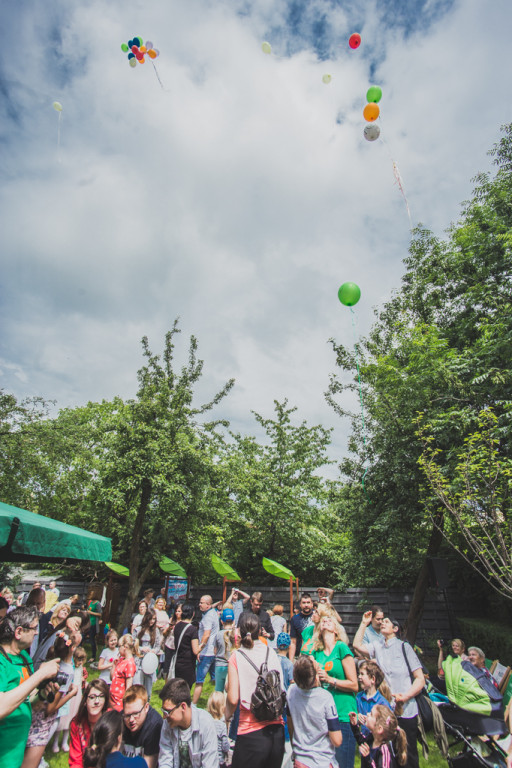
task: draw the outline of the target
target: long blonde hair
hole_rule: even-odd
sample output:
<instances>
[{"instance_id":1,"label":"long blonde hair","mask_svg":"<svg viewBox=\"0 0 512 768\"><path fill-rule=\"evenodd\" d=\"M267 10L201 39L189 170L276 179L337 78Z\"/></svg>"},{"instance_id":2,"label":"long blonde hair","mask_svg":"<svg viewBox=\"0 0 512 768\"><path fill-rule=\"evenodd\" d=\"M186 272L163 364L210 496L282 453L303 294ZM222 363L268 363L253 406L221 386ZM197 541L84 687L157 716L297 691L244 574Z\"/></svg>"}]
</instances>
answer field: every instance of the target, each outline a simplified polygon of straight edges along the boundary
<instances>
[{"instance_id":1,"label":"long blonde hair","mask_svg":"<svg viewBox=\"0 0 512 768\"><path fill-rule=\"evenodd\" d=\"M72 611L70 604L66 602L59 602L55 607L52 612L52 617L51 615L50 622L55 629L63 620L57 617L60 610L64 607L68 609L68 616L65 618L68 618Z\"/></svg>"},{"instance_id":2,"label":"long blonde hair","mask_svg":"<svg viewBox=\"0 0 512 768\"><path fill-rule=\"evenodd\" d=\"M343 626L337 621L335 609L331 605L320 603L316 609L320 617L320 621L316 625L313 634L313 651L319 650L323 650L324 646L320 629L322 619L327 617L332 619L335 627L336 639L348 645L349 642L347 634Z\"/></svg>"}]
</instances>

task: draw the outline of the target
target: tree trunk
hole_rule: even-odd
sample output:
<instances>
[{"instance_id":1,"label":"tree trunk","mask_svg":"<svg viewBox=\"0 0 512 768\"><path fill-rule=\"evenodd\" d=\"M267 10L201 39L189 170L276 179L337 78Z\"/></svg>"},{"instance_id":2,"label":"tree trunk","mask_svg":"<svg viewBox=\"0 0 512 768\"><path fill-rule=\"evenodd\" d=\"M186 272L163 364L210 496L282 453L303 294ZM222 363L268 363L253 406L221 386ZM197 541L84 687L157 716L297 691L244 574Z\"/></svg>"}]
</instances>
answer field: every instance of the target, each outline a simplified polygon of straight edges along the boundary
<instances>
[{"instance_id":1,"label":"tree trunk","mask_svg":"<svg viewBox=\"0 0 512 768\"><path fill-rule=\"evenodd\" d=\"M438 554L443 538L442 528L444 523L444 516L441 511L434 519L434 523L426 553L425 559L418 575L408 615L405 624L405 637L412 646L415 643L418 629L422 616L424 607L424 602L428 586L428 572L427 559Z\"/></svg>"},{"instance_id":2,"label":"tree trunk","mask_svg":"<svg viewBox=\"0 0 512 768\"><path fill-rule=\"evenodd\" d=\"M133 530L133 534L132 545L130 550L129 569L130 573L129 580L128 593L124 603L119 622L118 628L121 633L129 623L133 608L137 600L141 586L153 566L153 562L149 563L139 574L140 564L140 548L142 539L144 523L146 514L150 500L152 488L151 483L147 478L142 481L141 495Z\"/></svg>"}]
</instances>

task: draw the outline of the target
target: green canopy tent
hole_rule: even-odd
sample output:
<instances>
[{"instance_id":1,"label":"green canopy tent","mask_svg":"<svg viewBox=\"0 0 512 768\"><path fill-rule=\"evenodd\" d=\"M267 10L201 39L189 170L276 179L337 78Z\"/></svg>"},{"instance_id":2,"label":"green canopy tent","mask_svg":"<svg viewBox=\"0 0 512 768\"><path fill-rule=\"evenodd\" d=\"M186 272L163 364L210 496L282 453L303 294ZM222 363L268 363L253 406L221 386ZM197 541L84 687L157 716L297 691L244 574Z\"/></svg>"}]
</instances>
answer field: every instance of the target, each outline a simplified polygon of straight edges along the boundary
<instances>
[{"instance_id":1,"label":"green canopy tent","mask_svg":"<svg viewBox=\"0 0 512 768\"><path fill-rule=\"evenodd\" d=\"M214 569L219 575L223 577L223 603L226 602L227 582L240 582L242 580L235 570L219 557L213 553L211 556L211 562Z\"/></svg>"},{"instance_id":2,"label":"green canopy tent","mask_svg":"<svg viewBox=\"0 0 512 768\"><path fill-rule=\"evenodd\" d=\"M0 558L7 562L61 562L66 559L92 561L110 561L112 556L112 548L110 539L71 525L0 502Z\"/></svg>"},{"instance_id":3,"label":"green canopy tent","mask_svg":"<svg viewBox=\"0 0 512 768\"><path fill-rule=\"evenodd\" d=\"M297 593L297 600L299 596L299 581L289 569L273 560L263 557L262 564L266 571L273 575L284 579L289 580L290 590L290 619L293 615L293 584L295 581Z\"/></svg>"}]
</instances>

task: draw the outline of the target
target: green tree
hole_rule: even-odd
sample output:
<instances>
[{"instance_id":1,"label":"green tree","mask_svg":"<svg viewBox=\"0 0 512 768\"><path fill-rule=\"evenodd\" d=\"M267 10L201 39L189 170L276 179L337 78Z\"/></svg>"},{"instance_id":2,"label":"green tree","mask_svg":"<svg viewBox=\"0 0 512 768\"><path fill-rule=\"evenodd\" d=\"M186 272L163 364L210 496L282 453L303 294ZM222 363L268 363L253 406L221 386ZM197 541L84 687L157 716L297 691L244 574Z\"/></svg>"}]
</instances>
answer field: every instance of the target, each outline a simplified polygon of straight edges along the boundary
<instances>
[{"instance_id":1,"label":"green tree","mask_svg":"<svg viewBox=\"0 0 512 768\"><path fill-rule=\"evenodd\" d=\"M340 415L351 417L353 426L349 446L351 454L341 465L347 481L340 496L339 511L350 532L351 576L358 583L402 584L417 582L408 622L409 639L414 639L427 584L425 556L436 554L441 546L445 510L433 492L427 493L418 461L423 449L415 427L417 414L423 411L448 468L457 462L457 452L468 435L477 428L480 410L492 405L495 411L507 453L510 445L510 404L512 397L510 362L512 349L511 277L512 185L512 126L506 126L501 140L491 153L498 167L496 175L480 174L472 199L465 204L461 221L449 229L446 240L438 239L426 229L418 228L411 244L401 288L379 312L369 335L359 342L367 436L363 438L360 414L349 414L339 403L339 393L359 387L353 378L356 365L356 351L333 342L339 373L332 377L327 397ZM361 481L365 468L367 496L363 493ZM427 505L437 524L427 513Z\"/></svg>"}]
</instances>

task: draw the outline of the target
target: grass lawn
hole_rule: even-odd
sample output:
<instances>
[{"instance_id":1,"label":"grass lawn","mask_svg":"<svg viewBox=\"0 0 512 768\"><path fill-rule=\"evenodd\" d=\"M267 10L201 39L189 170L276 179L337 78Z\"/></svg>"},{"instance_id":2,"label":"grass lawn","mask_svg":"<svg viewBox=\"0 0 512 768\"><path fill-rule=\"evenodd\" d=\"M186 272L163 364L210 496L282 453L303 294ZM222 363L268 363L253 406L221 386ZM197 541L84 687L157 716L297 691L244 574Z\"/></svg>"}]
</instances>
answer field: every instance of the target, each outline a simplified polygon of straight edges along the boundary
<instances>
[{"instance_id":1,"label":"grass lawn","mask_svg":"<svg viewBox=\"0 0 512 768\"><path fill-rule=\"evenodd\" d=\"M424 760L420 752L420 768L447 768L447 761L442 757L438 750L433 738L429 738L430 753L428 762ZM48 762L51 768L68 768L68 753L60 752L56 755L51 751L51 747L48 747L45 752L45 758ZM157 680L153 687L150 705L161 714L161 701L158 695L164 684L165 680ZM203 687L202 694L199 701L199 707L206 708L207 700L214 688L208 676ZM89 668L89 681L98 677L98 671ZM356 758L355 765L359 767L359 760L356 753Z\"/></svg>"}]
</instances>

